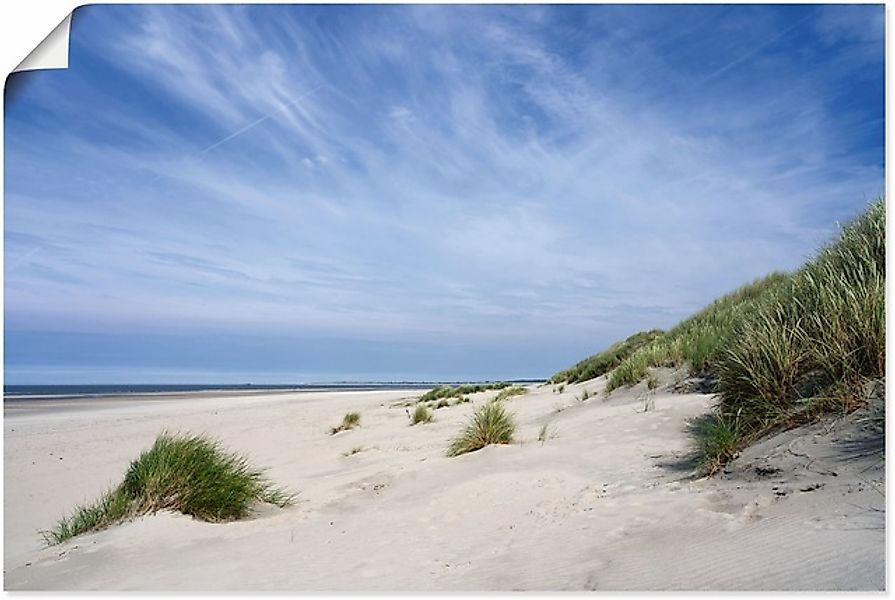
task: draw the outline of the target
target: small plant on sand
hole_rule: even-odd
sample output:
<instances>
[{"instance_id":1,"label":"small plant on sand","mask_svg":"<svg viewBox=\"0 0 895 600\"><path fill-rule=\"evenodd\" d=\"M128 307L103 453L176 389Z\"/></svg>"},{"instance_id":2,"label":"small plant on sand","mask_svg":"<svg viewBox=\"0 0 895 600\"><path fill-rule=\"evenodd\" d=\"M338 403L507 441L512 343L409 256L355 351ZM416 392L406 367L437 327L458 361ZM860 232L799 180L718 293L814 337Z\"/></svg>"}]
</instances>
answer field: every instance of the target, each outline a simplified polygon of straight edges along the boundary
<instances>
[{"instance_id":1,"label":"small plant on sand","mask_svg":"<svg viewBox=\"0 0 895 600\"><path fill-rule=\"evenodd\" d=\"M461 404L468 403L472 402L468 396L462 396L458 398L457 398L455 402L454 403L455 406Z\"/></svg>"},{"instance_id":2,"label":"small plant on sand","mask_svg":"<svg viewBox=\"0 0 895 600\"><path fill-rule=\"evenodd\" d=\"M433 421L433 416L428 407L424 404L418 404L411 414L411 426L421 423L428 423Z\"/></svg>"},{"instance_id":3,"label":"small plant on sand","mask_svg":"<svg viewBox=\"0 0 895 600\"><path fill-rule=\"evenodd\" d=\"M538 439L542 446L549 439L556 437L555 432L551 431L550 424L545 422L539 430Z\"/></svg>"},{"instance_id":4,"label":"small plant on sand","mask_svg":"<svg viewBox=\"0 0 895 600\"><path fill-rule=\"evenodd\" d=\"M60 543L82 533L100 530L127 519L163 510L176 511L204 521L216 522L236 520L248 516L254 503L263 502L283 507L293 503L293 496L271 485L263 476L262 470L250 466L243 456L224 452L217 442L201 436L162 432L151 447L131 463L121 484L109 490L95 503L76 507L70 515L61 519L52 530L41 532L48 544Z\"/></svg>"},{"instance_id":5,"label":"small plant on sand","mask_svg":"<svg viewBox=\"0 0 895 600\"><path fill-rule=\"evenodd\" d=\"M331 428L330 433L333 435L342 431L349 430L359 426L360 420L360 413L352 411L345 414L341 423L337 426Z\"/></svg>"},{"instance_id":6,"label":"small plant on sand","mask_svg":"<svg viewBox=\"0 0 895 600\"><path fill-rule=\"evenodd\" d=\"M529 391L525 388L520 386L514 385L501 390L494 399L498 401L505 400L513 396L526 394Z\"/></svg>"},{"instance_id":7,"label":"small plant on sand","mask_svg":"<svg viewBox=\"0 0 895 600\"><path fill-rule=\"evenodd\" d=\"M448 385L439 386L420 396L418 402L428 402L437 400L444 398L458 397L469 394L492 390L499 390L510 386L510 382L491 382L493 383L463 384L455 387Z\"/></svg>"},{"instance_id":8,"label":"small plant on sand","mask_svg":"<svg viewBox=\"0 0 895 600\"><path fill-rule=\"evenodd\" d=\"M516 425L513 416L507 412L502 402L492 400L475 410L471 421L458 437L453 440L447 451L447 455L452 457L477 450L491 444L511 444Z\"/></svg>"},{"instance_id":9,"label":"small plant on sand","mask_svg":"<svg viewBox=\"0 0 895 600\"><path fill-rule=\"evenodd\" d=\"M561 384L558 389L558 393L561 394L564 392L566 386L564 385L566 384Z\"/></svg>"},{"instance_id":10,"label":"small plant on sand","mask_svg":"<svg viewBox=\"0 0 895 600\"><path fill-rule=\"evenodd\" d=\"M589 391L586 389L584 389L581 398L580 396L580 401L584 401L588 400L591 396Z\"/></svg>"},{"instance_id":11,"label":"small plant on sand","mask_svg":"<svg viewBox=\"0 0 895 600\"><path fill-rule=\"evenodd\" d=\"M361 446L356 446L347 451L342 454L343 457L347 457L352 456L361 452L365 449Z\"/></svg>"},{"instance_id":12,"label":"small plant on sand","mask_svg":"<svg viewBox=\"0 0 895 600\"><path fill-rule=\"evenodd\" d=\"M643 404L643 412L649 412L655 408L655 399L653 390L649 390L640 395L640 399Z\"/></svg>"},{"instance_id":13,"label":"small plant on sand","mask_svg":"<svg viewBox=\"0 0 895 600\"><path fill-rule=\"evenodd\" d=\"M658 388L660 384L658 377L654 373L649 373L646 380L647 388L650 390L654 390Z\"/></svg>"},{"instance_id":14,"label":"small plant on sand","mask_svg":"<svg viewBox=\"0 0 895 600\"><path fill-rule=\"evenodd\" d=\"M695 460L702 473L712 474L716 472L725 464L734 458L742 445L740 421L740 414L726 415L720 412L713 412L697 418L691 421L688 426L689 431L695 443Z\"/></svg>"},{"instance_id":15,"label":"small plant on sand","mask_svg":"<svg viewBox=\"0 0 895 600\"><path fill-rule=\"evenodd\" d=\"M435 406L436 409L444 408L450 406L450 402L445 398L439 400Z\"/></svg>"}]
</instances>

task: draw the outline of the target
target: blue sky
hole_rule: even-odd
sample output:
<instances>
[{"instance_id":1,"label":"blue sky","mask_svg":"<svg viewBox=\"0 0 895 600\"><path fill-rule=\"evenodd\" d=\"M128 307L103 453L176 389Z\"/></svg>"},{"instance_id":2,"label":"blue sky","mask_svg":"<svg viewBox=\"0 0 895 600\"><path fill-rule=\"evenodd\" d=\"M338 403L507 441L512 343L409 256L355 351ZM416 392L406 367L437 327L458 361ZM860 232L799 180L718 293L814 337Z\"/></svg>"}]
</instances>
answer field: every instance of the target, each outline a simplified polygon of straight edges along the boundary
<instances>
[{"instance_id":1,"label":"blue sky","mask_svg":"<svg viewBox=\"0 0 895 600\"><path fill-rule=\"evenodd\" d=\"M775 269L793 269L884 189L884 6L870 6L408 6L98 6L77 9L71 29L70 69L17 74L7 82L5 124L5 374L7 383L282 382L345 379L467 379L545 376L637 330L670 326L726 291Z\"/></svg>"}]
</instances>

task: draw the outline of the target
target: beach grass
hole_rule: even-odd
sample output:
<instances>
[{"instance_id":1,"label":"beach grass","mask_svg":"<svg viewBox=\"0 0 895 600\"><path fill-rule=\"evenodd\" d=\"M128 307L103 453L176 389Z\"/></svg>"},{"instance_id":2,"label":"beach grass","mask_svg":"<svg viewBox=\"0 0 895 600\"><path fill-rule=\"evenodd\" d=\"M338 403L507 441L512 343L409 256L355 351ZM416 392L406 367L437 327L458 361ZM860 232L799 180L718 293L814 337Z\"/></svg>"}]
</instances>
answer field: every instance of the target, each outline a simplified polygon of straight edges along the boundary
<instances>
[{"instance_id":1,"label":"beach grass","mask_svg":"<svg viewBox=\"0 0 895 600\"><path fill-rule=\"evenodd\" d=\"M661 335L661 330L656 329L637 333L624 340L614 344L608 348L594 355L584 359L568 369L558 372L549 379L549 383L578 383L598 377L616 368L625 359L637 350ZM560 394L565 389L563 384L559 389Z\"/></svg>"},{"instance_id":2,"label":"beach grass","mask_svg":"<svg viewBox=\"0 0 895 600\"><path fill-rule=\"evenodd\" d=\"M701 311L639 347L620 362L609 375L605 391L609 393L618 388L637 384L648 377L650 367L684 367L696 374L703 374L712 370L713 362L725 349L736 324L756 311L765 296L786 283L790 276L779 271L754 281L720 298Z\"/></svg>"},{"instance_id":3,"label":"beach grass","mask_svg":"<svg viewBox=\"0 0 895 600\"><path fill-rule=\"evenodd\" d=\"M513 386L507 387L503 389L495 396L494 400L500 401L508 399L514 396L527 394L528 390L522 386L514 385Z\"/></svg>"},{"instance_id":4,"label":"beach grass","mask_svg":"<svg viewBox=\"0 0 895 600\"><path fill-rule=\"evenodd\" d=\"M540 428L537 440L543 445L549 439L556 437L555 431L551 429L550 423L545 423Z\"/></svg>"},{"instance_id":5,"label":"beach grass","mask_svg":"<svg viewBox=\"0 0 895 600\"><path fill-rule=\"evenodd\" d=\"M344 415L342 422L338 425L331 428L330 433L334 435L339 432L349 430L359 426L361 416L359 412L351 411Z\"/></svg>"},{"instance_id":6,"label":"beach grass","mask_svg":"<svg viewBox=\"0 0 895 600\"><path fill-rule=\"evenodd\" d=\"M429 423L433 421L434 417L429 408L424 404L418 404L411 414L411 425L414 425L422 423Z\"/></svg>"},{"instance_id":7,"label":"beach grass","mask_svg":"<svg viewBox=\"0 0 895 600\"><path fill-rule=\"evenodd\" d=\"M499 390L512 386L509 382L490 382L492 383L468 384L464 384L457 386L451 386L447 385L439 386L423 394L418 400L418 402L427 402L450 398L458 398L470 394L484 391Z\"/></svg>"},{"instance_id":8,"label":"beach grass","mask_svg":"<svg viewBox=\"0 0 895 600\"><path fill-rule=\"evenodd\" d=\"M719 401L710 418L691 431L703 470L711 474L736 455L740 449L772 430L807 422L835 410L850 411L861 404L861 390L870 382L885 378L885 199L873 201L864 213L842 229L836 240L820 250L815 257L793 273L776 272L748 284L724 296L664 333L653 330L640 338L632 352L621 351L631 337L605 351L555 375L551 381L573 381L590 376L614 362L610 358L626 354L608 372L606 392L646 380L649 390L659 386L650 369L656 367L680 368L709 382Z\"/></svg>"},{"instance_id":9,"label":"beach grass","mask_svg":"<svg viewBox=\"0 0 895 600\"><path fill-rule=\"evenodd\" d=\"M850 410L860 405L862 390L869 382L885 378L885 203L878 199L865 213L843 228L837 240L820 251L816 257L792 275L785 284L774 288L734 326L728 343L712 364L718 378L716 386L719 400L716 414L724 423L736 419L734 448L738 448L771 430L812 420L832 410ZM705 451L702 464L709 466L717 464L722 454Z\"/></svg>"},{"instance_id":10,"label":"beach grass","mask_svg":"<svg viewBox=\"0 0 895 600\"><path fill-rule=\"evenodd\" d=\"M490 444L508 444L512 442L516 427L515 420L512 414L506 411L503 402L492 400L476 409L469 424L451 443L447 451L448 456L453 457L481 449Z\"/></svg>"},{"instance_id":11,"label":"beach grass","mask_svg":"<svg viewBox=\"0 0 895 600\"><path fill-rule=\"evenodd\" d=\"M249 465L245 457L224 451L218 442L203 436L162 432L151 447L130 464L121 484L105 493L95 503L78 506L70 515L62 518L52 530L42 532L48 544L57 544L83 533L100 530L127 519L163 510L179 512L204 521L219 522L246 518L255 503L262 502L284 507L293 502L293 496L271 485L263 476L263 471Z\"/></svg>"}]
</instances>

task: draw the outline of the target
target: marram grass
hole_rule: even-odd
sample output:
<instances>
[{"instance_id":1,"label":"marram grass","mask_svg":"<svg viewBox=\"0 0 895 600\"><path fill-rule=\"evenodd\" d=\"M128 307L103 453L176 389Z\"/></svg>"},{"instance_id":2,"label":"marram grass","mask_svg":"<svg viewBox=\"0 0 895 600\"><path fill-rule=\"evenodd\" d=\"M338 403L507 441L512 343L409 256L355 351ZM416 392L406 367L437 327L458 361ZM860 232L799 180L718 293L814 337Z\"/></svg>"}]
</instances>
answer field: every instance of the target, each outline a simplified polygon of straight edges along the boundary
<instances>
[{"instance_id":1,"label":"marram grass","mask_svg":"<svg viewBox=\"0 0 895 600\"><path fill-rule=\"evenodd\" d=\"M795 273L774 273L728 294L666 332L655 336L627 354L609 373L606 392L648 379L651 367L683 367L712 381L719 402L713 414L692 431L703 470L712 473L729 460L743 447L772 430L809 421L831 411L852 409L860 404L866 382L885 378L885 200L877 199L859 217L842 229L837 239ZM585 366L597 361L592 357L554 376L553 381L572 381L598 372Z\"/></svg>"},{"instance_id":2,"label":"marram grass","mask_svg":"<svg viewBox=\"0 0 895 600\"><path fill-rule=\"evenodd\" d=\"M507 387L499 391L499 392L494 399L499 401L508 399L514 396L527 394L528 390L522 386L514 385L513 386Z\"/></svg>"},{"instance_id":3,"label":"marram grass","mask_svg":"<svg viewBox=\"0 0 895 600\"><path fill-rule=\"evenodd\" d=\"M508 444L512 442L516 426L513 415L506 410L502 401L492 400L476 409L469 424L451 443L446 454L451 457L478 450L492 444Z\"/></svg>"},{"instance_id":4,"label":"marram grass","mask_svg":"<svg viewBox=\"0 0 895 600\"><path fill-rule=\"evenodd\" d=\"M661 330L656 329L648 331L636 333L625 340L614 344L606 349L581 361L568 369L558 372L550 378L549 383L578 383L598 377L614 369L625 359L640 348L652 341L662 334ZM560 394L565 386L560 386Z\"/></svg>"},{"instance_id":5,"label":"marram grass","mask_svg":"<svg viewBox=\"0 0 895 600\"><path fill-rule=\"evenodd\" d=\"M729 421L736 415L738 422L735 448L739 448L769 430L811 420L831 410L850 410L859 404L866 382L885 378L885 203L878 199L859 217L843 229L835 242L826 247L811 261L791 276L787 282L762 298L755 309L735 324L729 342L712 365L717 373L718 417ZM710 465L719 463L713 453L705 453L703 463Z\"/></svg>"},{"instance_id":6,"label":"marram grass","mask_svg":"<svg viewBox=\"0 0 895 600\"><path fill-rule=\"evenodd\" d=\"M429 408L424 404L417 404L412 413L411 414L411 425L413 425L432 422L434 418Z\"/></svg>"},{"instance_id":7,"label":"marram grass","mask_svg":"<svg viewBox=\"0 0 895 600\"><path fill-rule=\"evenodd\" d=\"M647 378L651 367L688 367L692 373L705 373L712 370L713 361L724 349L736 323L745 318L756 309L761 297L787 282L790 276L782 273L773 273L720 298L698 313L639 347L622 360L610 374L605 389L607 393L620 387L633 385Z\"/></svg>"},{"instance_id":8,"label":"marram grass","mask_svg":"<svg viewBox=\"0 0 895 600\"><path fill-rule=\"evenodd\" d=\"M352 429L359 426L361 416L359 412L351 411L344 415L342 422L338 425L330 429L330 433L333 435L340 432Z\"/></svg>"},{"instance_id":9,"label":"marram grass","mask_svg":"<svg viewBox=\"0 0 895 600\"><path fill-rule=\"evenodd\" d=\"M455 387L447 385L438 386L422 395L417 402L426 402L438 400L444 398L458 398L466 395L483 391L494 390L500 390L511 385L509 382L496 382L492 383L470 384L463 384Z\"/></svg>"},{"instance_id":10,"label":"marram grass","mask_svg":"<svg viewBox=\"0 0 895 600\"><path fill-rule=\"evenodd\" d=\"M48 544L60 543L82 533L101 530L121 521L162 510L176 511L204 521L216 522L240 519L249 515L254 504L260 502L285 507L293 502L293 496L273 486L263 476L262 470L251 467L244 456L225 452L217 441L201 436L163 432L156 439L152 447L131 463L121 484L107 491L96 503L79 506L68 516L61 519L52 530L42 532Z\"/></svg>"}]
</instances>

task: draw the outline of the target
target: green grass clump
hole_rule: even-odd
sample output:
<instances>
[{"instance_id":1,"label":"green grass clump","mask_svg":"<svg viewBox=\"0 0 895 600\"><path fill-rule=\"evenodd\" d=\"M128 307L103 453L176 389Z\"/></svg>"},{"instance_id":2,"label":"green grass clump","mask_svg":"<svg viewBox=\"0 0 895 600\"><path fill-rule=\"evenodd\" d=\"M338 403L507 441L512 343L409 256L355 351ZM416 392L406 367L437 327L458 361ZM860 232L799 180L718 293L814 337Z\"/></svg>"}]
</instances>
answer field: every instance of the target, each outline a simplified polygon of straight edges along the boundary
<instances>
[{"instance_id":1,"label":"green grass clump","mask_svg":"<svg viewBox=\"0 0 895 600\"><path fill-rule=\"evenodd\" d=\"M714 412L695 419L689 423L689 432L695 443L695 458L698 466L703 472L714 473L730 460L734 458L742 443L742 433L739 426L739 415L730 415Z\"/></svg>"},{"instance_id":2,"label":"green grass clump","mask_svg":"<svg viewBox=\"0 0 895 600\"><path fill-rule=\"evenodd\" d=\"M832 411L848 411L860 405L866 382L885 378L885 200L877 199L859 217L841 230L839 237L795 273L772 273L716 300L706 308L632 351L609 373L606 392L647 379L649 389L656 389L658 381L650 377L651 367L685 367L691 375L704 375L712 384L719 401L711 420L693 431L702 466L708 473L716 470L750 442L775 429L807 422ZM562 372L553 377L558 381L571 376Z\"/></svg>"},{"instance_id":3,"label":"green grass clump","mask_svg":"<svg viewBox=\"0 0 895 600\"><path fill-rule=\"evenodd\" d=\"M614 344L608 348L579 362L573 366L554 375L550 378L549 383L577 383L585 381L601 376L615 368L630 355L662 334L661 330L655 329L653 330L636 333L625 340ZM562 393L562 385L559 392Z\"/></svg>"},{"instance_id":4,"label":"green grass clump","mask_svg":"<svg viewBox=\"0 0 895 600\"><path fill-rule=\"evenodd\" d=\"M499 401L507 399L514 396L527 394L528 390L522 386L514 385L503 389L496 395L494 399Z\"/></svg>"},{"instance_id":5,"label":"green grass clump","mask_svg":"<svg viewBox=\"0 0 895 600\"><path fill-rule=\"evenodd\" d=\"M343 457L349 457L359 453L363 451L364 447L360 446L356 446L347 451L342 454Z\"/></svg>"},{"instance_id":6,"label":"green grass clump","mask_svg":"<svg viewBox=\"0 0 895 600\"><path fill-rule=\"evenodd\" d=\"M507 412L503 402L493 400L476 409L468 426L451 443L447 451L448 456L453 457L480 449L491 444L508 444L512 442L514 432L516 427L513 415Z\"/></svg>"},{"instance_id":7,"label":"green grass clump","mask_svg":"<svg viewBox=\"0 0 895 600\"><path fill-rule=\"evenodd\" d=\"M424 404L418 404L411 414L411 425L415 425L421 423L427 423L432 422L434 417L428 407Z\"/></svg>"},{"instance_id":8,"label":"green grass clump","mask_svg":"<svg viewBox=\"0 0 895 600\"><path fill-rule=\"evenodd\" d=\"M483 391L498 390L511 386L510 382L495 382L493 383L469 384L463 384L455 387L447 385L439 386L422 395L417 401L424 402L436 401L445 398L454 398Z\"/></svg>"},{"instance_id":9,"label":"green grass clump","mask_svg":"<svg viewBox=\"0 0 895 600\"><path fill-rule=\"evenodd\" d=\"M541 442L541 447L549 439L555 438L557 434L551 427L549 423L546 423L541 426L538 436L538 441Z\"/></svg>"},{"instance_id":10,"label":"green grass clump","mask_svg":"<svg viewBox=\"0 0 895 600\"><path fill-rule=\"evenodd\" d=\"M274 487L264 479L262 470L251 467L243 456L224 452L216 441L200 436L162 432L151 447L131 463L121 484L106 492L96 503L76 507L72 514L61 519L52 530L42 532L48 544L60 543L82 533L100 530L127 519L163 510L176 511L204 521L216 522L236 520L248 516L254 503L263 502L283 507L292 503L292 496Z\"/></svg>"},{"instance_id":11,"label":"green grass clump","mask_svg":"<svg viewBox=\"0 0 895 600\"><path fill-rule=\"evenodd\" d=\"M719 403L716 413L723 420L737 419L737 448L774 428L806 422L832 410L849 410L859 405L862 387L869 381L885 378L885 203L879 199L862 215L843 229L837 241L823 249L783 285L764 297L758 308L735 324L730 340L715 362ZM702 462L710 466L717 455L707 451Z\"/></svg>"},{"instance_id":12,"label":"green grass clump","mask_svg":"<svg viewBox=\"0 0 895 600\"><path fill-rule=\"evenodd\" d=\"M333 435L342 431L349 430L359 426L360 422L360 413L352 411L345 414L341 423L336 426L331 428L330 433Z\"/></svg>"},{"instance_id":13,"label":"green grass clump","mask_svg":"<svg viewBox=\"0 0 895 600\"><path fill-rule=\"evenodd\" d=\"M727 342L733 334L735 325L756 311L763 298L786 284L791 277L783 273L773 273L768 276L754 281L715 301L706 308L640 347L624 359L610 374L604 391L608 393L620 387L633 385L647 378L651 367L685 367L695 374L704 374L712 371L715 360L726 347Z\"/></svg>"}]
</instances>

